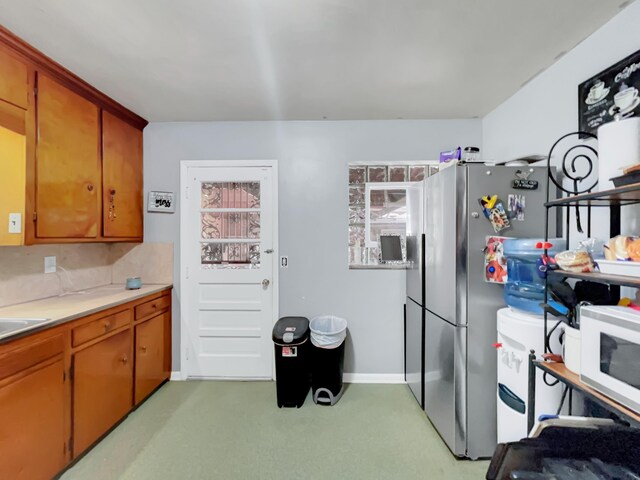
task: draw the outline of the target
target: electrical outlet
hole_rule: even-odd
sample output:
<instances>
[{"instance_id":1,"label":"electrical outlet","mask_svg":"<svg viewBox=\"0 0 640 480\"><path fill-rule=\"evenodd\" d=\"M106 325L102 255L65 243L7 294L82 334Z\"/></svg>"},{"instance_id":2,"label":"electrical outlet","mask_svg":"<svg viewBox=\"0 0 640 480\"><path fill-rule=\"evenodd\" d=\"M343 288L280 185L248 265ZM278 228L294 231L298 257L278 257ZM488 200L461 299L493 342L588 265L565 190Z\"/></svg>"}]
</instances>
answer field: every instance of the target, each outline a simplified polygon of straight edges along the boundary
<instances>
[{"instance_id":1,"label":"electrical outlet","mask_svg":"<svg viewBox=\"0 0 640 480\"><path fill-rule=\"evenodd\" d=\"M22 221L21 213L9 213L8 233L14 233L18 234L21 233Z\"/></svg>"},{"instance_id":2,"label":"electrical outlet","mask_svg":"<svg viewBox=\"0 0 640 480\"><path fill-rule=\"evenodd\" d=\"M46 256L48 257L44 257L44 273L56 273L57 269L56 258L56 256Z\"/></svg>"},{"instance_id":3,"label":"electrical outlet","mask_svg":"<svg viewBox=\"0 0 640 480\"><path fill-rule=\"evenodd\" d=\"M281 256L280 259L280 267L283 268L288 268L288 257L286 256Z\"/></svg>"}]
</instances>

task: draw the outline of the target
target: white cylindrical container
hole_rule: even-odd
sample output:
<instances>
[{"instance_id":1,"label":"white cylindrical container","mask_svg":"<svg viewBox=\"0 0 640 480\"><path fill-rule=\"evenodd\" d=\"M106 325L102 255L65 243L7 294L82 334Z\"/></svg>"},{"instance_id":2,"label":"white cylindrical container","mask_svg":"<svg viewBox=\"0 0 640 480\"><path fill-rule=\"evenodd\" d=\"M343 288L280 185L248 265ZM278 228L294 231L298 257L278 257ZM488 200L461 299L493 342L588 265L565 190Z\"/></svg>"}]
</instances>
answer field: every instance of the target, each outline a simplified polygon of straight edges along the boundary
<instances>
[{"instance_id":1,"label":"white cylindrical container","mask_svg":"<svg viewBox=\"0 0 640 480\"><path fill-rule=\"evenodd\" d=\"M563 358L566 368L579 375L580 374L581 356L581 339L580 330L565 325L565 329L563 353Z\"/></svg>"},{"instance_id":2,"label":"white cylindrical container","mask_svg":"<svg viewBox=\"0 0 640 480\"><path fill-rule=\"evenodd\" d=\"M598 187L600 191L614 188L613 182L610 181L611 178L619 176L623 174L622 169L631 165L640 163L640 118L630 118L623 120L615 121L605 124L598 128L598 148L599 178Z\"/></svg>"},{"instance_id":3,"label":"white cylindrical container","mask_svg":"<svg viewBox=\"0 0 640 480\"><path fill-rule=\"evenodd\" d=\"M497 437L498 443L517 441L527 436L528 386L528 356L531 348L539 355L544 353L544 319L542 315L536 315L509 308L502 308L497 314L498 363L497 368ZM542 381L543 370L536 369L536 400L535 417L544 414L555 414L559 405L562 392L561 385L549 386ZM559 335L563 326L559 326L554 332L550 340L551 349L555 354L560 352ZM550 329L557 323L550 319L547 327Z\"/></svg>"}]
</instances>

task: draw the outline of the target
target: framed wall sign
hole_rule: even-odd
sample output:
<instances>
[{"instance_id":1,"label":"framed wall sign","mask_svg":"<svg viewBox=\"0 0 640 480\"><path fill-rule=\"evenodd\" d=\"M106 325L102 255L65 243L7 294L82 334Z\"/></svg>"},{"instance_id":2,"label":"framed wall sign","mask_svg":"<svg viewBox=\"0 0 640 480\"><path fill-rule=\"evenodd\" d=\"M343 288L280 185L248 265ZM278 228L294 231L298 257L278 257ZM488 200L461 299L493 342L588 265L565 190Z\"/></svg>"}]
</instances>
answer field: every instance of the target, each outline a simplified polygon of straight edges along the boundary
<instances>
[{"instance_id":1,"label":"framed wall sign","mask_svg":"<svg viewBox=\"0 0 640 480\"><path fill-rule=\"evenodd\" d=\"M578 88L579 114L579 130L590 133L596 134L598 127L613 120L617 110L622 118L640 115L640 51L638 51L580 84Z\"/></svg>"},{"instance_id":2,"label":"framed wall sign","mask_svg":"<svg viewBox=\"0 0 640 480\"><path fill-rule=\"evenodd\" d=\"M148 200L147 211L154 212L175 213L175 196L174 192L150 191L148 195Z\"/></svg>"}]
</instances>

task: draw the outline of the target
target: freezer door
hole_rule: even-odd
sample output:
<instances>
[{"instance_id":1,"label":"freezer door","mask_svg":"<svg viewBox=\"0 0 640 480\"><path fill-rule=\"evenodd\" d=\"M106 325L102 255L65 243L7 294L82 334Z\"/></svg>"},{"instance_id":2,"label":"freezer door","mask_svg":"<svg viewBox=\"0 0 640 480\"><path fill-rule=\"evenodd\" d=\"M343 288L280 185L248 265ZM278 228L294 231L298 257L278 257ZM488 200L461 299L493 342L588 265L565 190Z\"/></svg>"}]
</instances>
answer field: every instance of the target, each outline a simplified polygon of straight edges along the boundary
<instances>
[{"instance_id":1,"label":"freezer door","mask_svg":"<svg viewBox=\"0 0 640 480\"><path fill-rule=\"evenodd\" d=\"M465 213L466 204L460 201L464 198L465 182L465 167L449 167L427 179L425 186L426 207L425 226L425 307L429 310L453 324L458 324L461 320L458 314L458 300L460 296L457 279L460 263L464 258L464 254L460 227L460 221Z\"/></svg>"},{"instance_id":2,"label":"freezer door","mask_svg":"<svg viewBox=\"0 0 640 480\"><path fill-rule=\"evenodd\" d=\"M408 236L406 240L407 261L406 280L406 288L407 296L420 305L424 307L424 259L423 255L424 249L424 235L420 234L416 236Z\"/></svg>"},{"instance_id":3,"label":"freezer door","mask_svg":"<svg viewBox=\"0 0 640 480\"><path fill-rule=\"evenodd\" d=\"M411 391L422 408L424 408L424 395L423 384L424 362L424 321L425 311L422 307L412 300L407 297L406 310L405 347L405 379Z\"/></svg>"},{"instance_id":4,"label":"freezer door","mask_svg":"<svg viewBox=\"0 0 640 480\"><path fill-rule=\"evenodd\" d=\"M425 335L425 370L424 383L425 395L424 402L426 414L440 435L453 453L458 456L466 456L466 393L465 389L466 377L465 365L466 361L466 328L462 326L455 326L448 322L427 311L425 321L426 326ZM487 390L494 392L493 386L488 385Z\"/></svg>"}]
</instances>

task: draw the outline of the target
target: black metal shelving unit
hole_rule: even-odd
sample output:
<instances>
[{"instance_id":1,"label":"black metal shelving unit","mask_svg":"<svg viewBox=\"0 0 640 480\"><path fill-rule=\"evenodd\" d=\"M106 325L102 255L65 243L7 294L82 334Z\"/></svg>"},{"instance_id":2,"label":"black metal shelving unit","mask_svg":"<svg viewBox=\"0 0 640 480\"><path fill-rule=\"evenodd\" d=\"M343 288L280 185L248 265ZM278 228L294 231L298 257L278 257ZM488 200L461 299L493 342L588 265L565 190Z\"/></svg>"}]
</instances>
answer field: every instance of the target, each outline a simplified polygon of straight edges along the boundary
<instances>
[{"instance_id":1,"label":"black metal shelving unit","mask_svg":"<svg viewBox=\"0 0 640 480\"><path fill-rule=\"evenodd\" d=\"M548 171L547 180L547 200L545 204L546 218L545 240L549 240L549 222L551 210L557 208L565 208L565 228L564 237L568 249L570 233L570 208L576 208L577 230L583 233L579 208L587 206L587 238L591 233L591 208L609 208L609 236L613 237L620 234L620 221L621 207L629 205L640 204L640 183L602 191L594 191L597 181L586 187L582 186L593 172L593 158L597 156L596 149L584 142L570 147L562 157L558 154L557 149L562 142L573 136L589 139L596 139L594 135L583 132L574 132L561 137L552 147L547 160ZM640 424L640 414L629 409L601 394L579 380L579 376L566 368L564 364L538 361L535 352L531 351L529 356L528 429L530 431L535 421L535 403L536 369L540 369L565 385L565 394L569 390L570 400L573 391L579 391L592 401L624 420L631 423ZM547 271L545 286L545 303L548 303L548 282L553 279L568 278L610 284L612 297L619 298L619 286L640 287L640 278L596 272L588 273L576 273L557 270ZM561 182L555 178L555 170L551 165L551 160L556 156L562 160L560 168L565 182ZM548 312L544 316L545 353L551 353L549 347ZM550 198L550 192L554 185L561 194L560 198ZM581 161L583 165L582 174L577 173Z\"/></svg>"}]
</instances>

